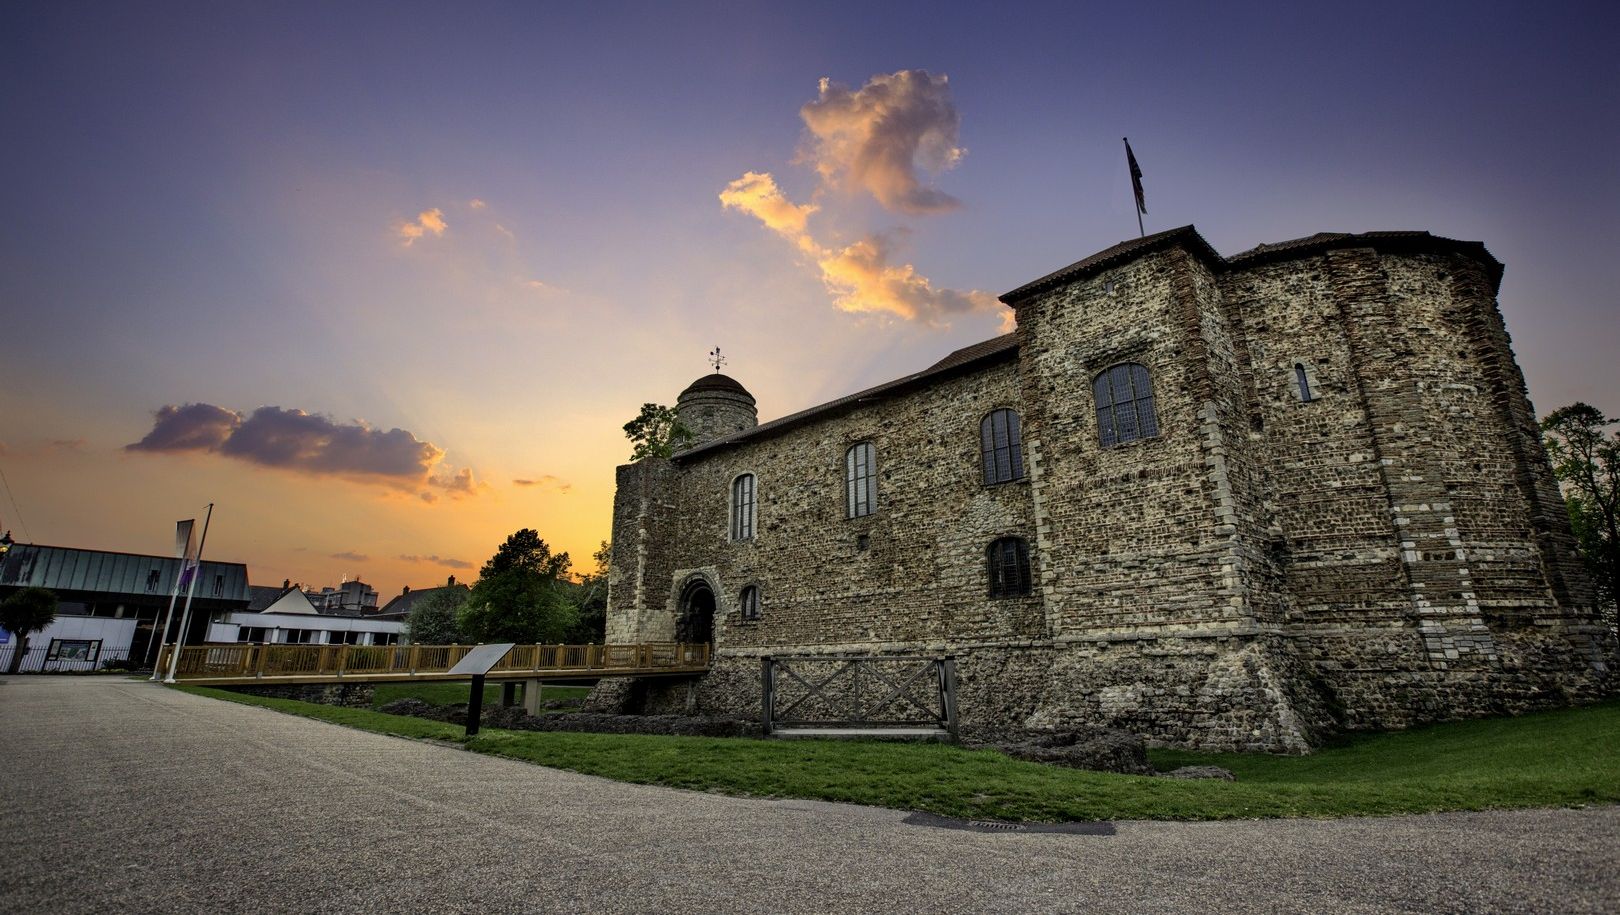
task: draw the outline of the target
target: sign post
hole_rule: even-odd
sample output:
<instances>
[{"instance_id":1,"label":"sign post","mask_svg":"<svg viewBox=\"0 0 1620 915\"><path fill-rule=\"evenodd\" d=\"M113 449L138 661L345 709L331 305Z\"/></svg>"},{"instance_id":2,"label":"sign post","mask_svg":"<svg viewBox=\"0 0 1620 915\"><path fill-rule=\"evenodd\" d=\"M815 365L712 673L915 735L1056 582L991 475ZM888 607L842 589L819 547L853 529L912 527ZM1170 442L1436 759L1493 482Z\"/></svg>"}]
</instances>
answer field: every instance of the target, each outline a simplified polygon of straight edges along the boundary
<instances>
[{"instance_id":1,"label":"sign post","mask_svg":"<svg viewBox=\"0 0 1620 915\"><path fill-rule=\"evenodd\" d=\"M516 643L498 643L475 646L448 671L448 676L468 675L472 678L468 705L465 732L468 737L474 736L479 732L485 675L508 655Z\"/></svg>"}]
</instances>

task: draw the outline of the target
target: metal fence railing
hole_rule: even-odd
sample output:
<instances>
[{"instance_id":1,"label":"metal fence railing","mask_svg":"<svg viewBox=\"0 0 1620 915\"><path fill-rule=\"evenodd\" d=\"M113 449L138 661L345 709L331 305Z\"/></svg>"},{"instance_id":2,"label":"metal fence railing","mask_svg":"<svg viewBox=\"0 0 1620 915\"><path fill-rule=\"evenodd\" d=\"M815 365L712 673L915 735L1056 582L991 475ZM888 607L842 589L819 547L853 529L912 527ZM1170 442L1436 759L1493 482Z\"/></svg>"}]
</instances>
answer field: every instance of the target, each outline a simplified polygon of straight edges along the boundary
<instances>
[{"instance_id":1,"label":"metal fence railing","mask_svg":"<svg viewBox=\"0 0 1620 915\"><path fill-rule=\"evenodd\" d=\"M183 647L175 667L175 679L193 681L239 681L376 679L441 678L476 645L419 645L367 646L303 644L296 645L239 643ZM572 645L516 645L488 673L494 679L520 679L530 675L657 674L707 671L710 661L710 644L649 643L645 644ZM159 654L158 669L167 670L173 646L165 646Z\"/></svg>"},{"instance_id":2,"label":"metal fence railing","mask_svg":"<svg viewBox=\"0 0 1620 915\"><path fill-rule=\"evenodd\" d=\"M124 667L130 659L130 649L110 649L71 647L66 649L44 645L31 645L23 653L16 673L31 673L86 672L104 670L133 669ZM13 644L0 645L0 675L12 672L13 656L17 647ZM135 666L144 666L141 658L135 657Z\"/></svg>"}]
</instances>

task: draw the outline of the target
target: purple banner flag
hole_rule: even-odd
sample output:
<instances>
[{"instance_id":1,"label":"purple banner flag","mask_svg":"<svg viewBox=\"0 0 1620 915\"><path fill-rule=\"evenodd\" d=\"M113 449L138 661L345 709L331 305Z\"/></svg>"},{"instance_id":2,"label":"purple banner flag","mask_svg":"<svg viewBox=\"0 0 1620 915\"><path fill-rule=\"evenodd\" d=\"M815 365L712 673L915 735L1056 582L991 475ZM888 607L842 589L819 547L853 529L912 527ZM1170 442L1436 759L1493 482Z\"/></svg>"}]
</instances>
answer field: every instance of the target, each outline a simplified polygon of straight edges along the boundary
<instances>
[{"instance_id":1,"label":"purple banner flag","mask_svg":"<svg viewBox=\"0 0 1620 915\"><path fill-rule=\"evenodd\" d=\"M184 589L188 586L196 571L197 564L195 529L195 519L177 522L176 537L176 553L181 562L181 568L176 590Z\"/></svg>"}]
</instances>

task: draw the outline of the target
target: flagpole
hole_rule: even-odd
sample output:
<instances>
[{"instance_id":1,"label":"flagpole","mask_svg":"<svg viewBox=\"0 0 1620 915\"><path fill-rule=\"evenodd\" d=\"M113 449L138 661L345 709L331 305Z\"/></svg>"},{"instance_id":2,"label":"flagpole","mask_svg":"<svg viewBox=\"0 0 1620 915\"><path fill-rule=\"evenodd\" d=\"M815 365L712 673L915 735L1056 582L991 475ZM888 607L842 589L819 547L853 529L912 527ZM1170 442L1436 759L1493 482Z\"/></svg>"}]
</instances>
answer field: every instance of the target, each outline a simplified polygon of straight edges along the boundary
<instances>
[{"instance_id":1,"label":"flagpole","mask_svg":"<svg viewBox=\"0 0 1620 915\"><path fill-rule=\"evenodd\" d=\"M167 611L163 619L162 627L157 631L156 648L160 657L162 647L166 642L167 633L171 624L180 586L180 580L183 575L189 551L189 544L190 528L187 531L188 543L181 545L179 549L179 567L176 574ZM156 681L160 679L157 663L154 663L154 668L150 681ZM153 661L152 652L149 646L148 659ZM194 519L185 523L194 525Z\"/></svg>"},{"instance_id":2,"label":"flagpole","mask_svg":"<svg viewBox=\"0 0 1620 915\"><path fill-rule=\"evenodd\" d=\"M214 503L208 503L204 529L198 547L196 569L189 584L187 597L182 614L180 628L178 632L175 645L171 652L170 661L165 683L174 683L180 653L184 645L192 603L198 580L201 576L201 564Z\"/></svg>"},{"instance_id":3,"label":"flagpole","mask_svg":"<svg viewBox=\"0 0 1620 915\"><path fill-rule=\"evenodd\" d=\"M167 611L163 619L162 627L158 631L158 636L153 646L160 654L162 646L165 642L168 629L171 622L179 591L179 581L187 558L183 554L179 561L180 567L177 572ZM155 681L159 679L159 674L156 663L150 680ZM152 651L149 647L148 660L152 660Z\"/></svg>"}]
</instances>

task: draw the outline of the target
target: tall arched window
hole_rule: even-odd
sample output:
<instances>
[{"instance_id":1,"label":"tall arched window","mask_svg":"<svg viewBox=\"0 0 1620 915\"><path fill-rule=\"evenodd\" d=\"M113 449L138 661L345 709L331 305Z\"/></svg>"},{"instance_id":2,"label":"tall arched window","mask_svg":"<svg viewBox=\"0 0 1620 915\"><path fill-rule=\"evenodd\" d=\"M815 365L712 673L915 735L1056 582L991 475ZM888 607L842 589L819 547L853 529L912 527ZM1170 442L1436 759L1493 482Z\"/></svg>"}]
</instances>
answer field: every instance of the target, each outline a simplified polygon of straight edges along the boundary
<instances>
[{"instance_id":1,"label":"tall arched window","mask_svg":"<svg viewBox=\"0 0 1620 915\"><path fill-rule=\"evenodd\" d=\"M747 540L754 538L755 520L755 477L751 474L742 474L732 482L730 535L732 540Z\"/></svg>"},{"instance_id":2,"label":"tall arched window","mask_svg":"<svg viewBox=\"0 0 1620 915\"><path fill-rule=\"evenodd\" d=\"M1096 404L1100 442L1105 447L1158 435L1158 429L1150 377L1146 367L1135 363L1123 363L1111 367L1097 376L1094 382L1094 395Z\"/></svg>"},{"instance_id":3,"label":"tall arched window","mask_svg":"<svg viewBox=\"0 0 1620 915\"><path fill-rule=\"evenodd\" d=\"M753 584L743 588L739 597L739 608L742 619L751 621L761 619L759 588Z\"/></svg>"},{"instance_id":4,"label":"tall arched window","mask_svg":"<svg viewBox=\"0 0 1620 915\"><path fill-rule=\"evenodd\" d=\"M1027 595L1031 592L1032 580L1027 545L1023 539L1015 537L1005 537L993 541L987 549L989 596L994 599Z\"/></svg>"},{"instance_id":5,"label":"tall arched window","mask_svg":"<svg viewBox=\"0 0 1620 915\"><path fill-rule=\"evenodd\" d=\"M851 447L846 453L846 493L847 517L854 518L869 515L875 512L877 494L874 447L871 442L862 442Z\"/></svg>"},{"instance_id":6,"label":"tall arched window","mask_svg":"<svg viewBox=\"0 0 1620 915\"><path fill-rule=\"evenodd\" d=\"M1024 474L1021 446L1020 416L1012 409L997 409L981 420L981 449L984 484L995 484L1021 479Z\"/></svg>"}]
</instances>

